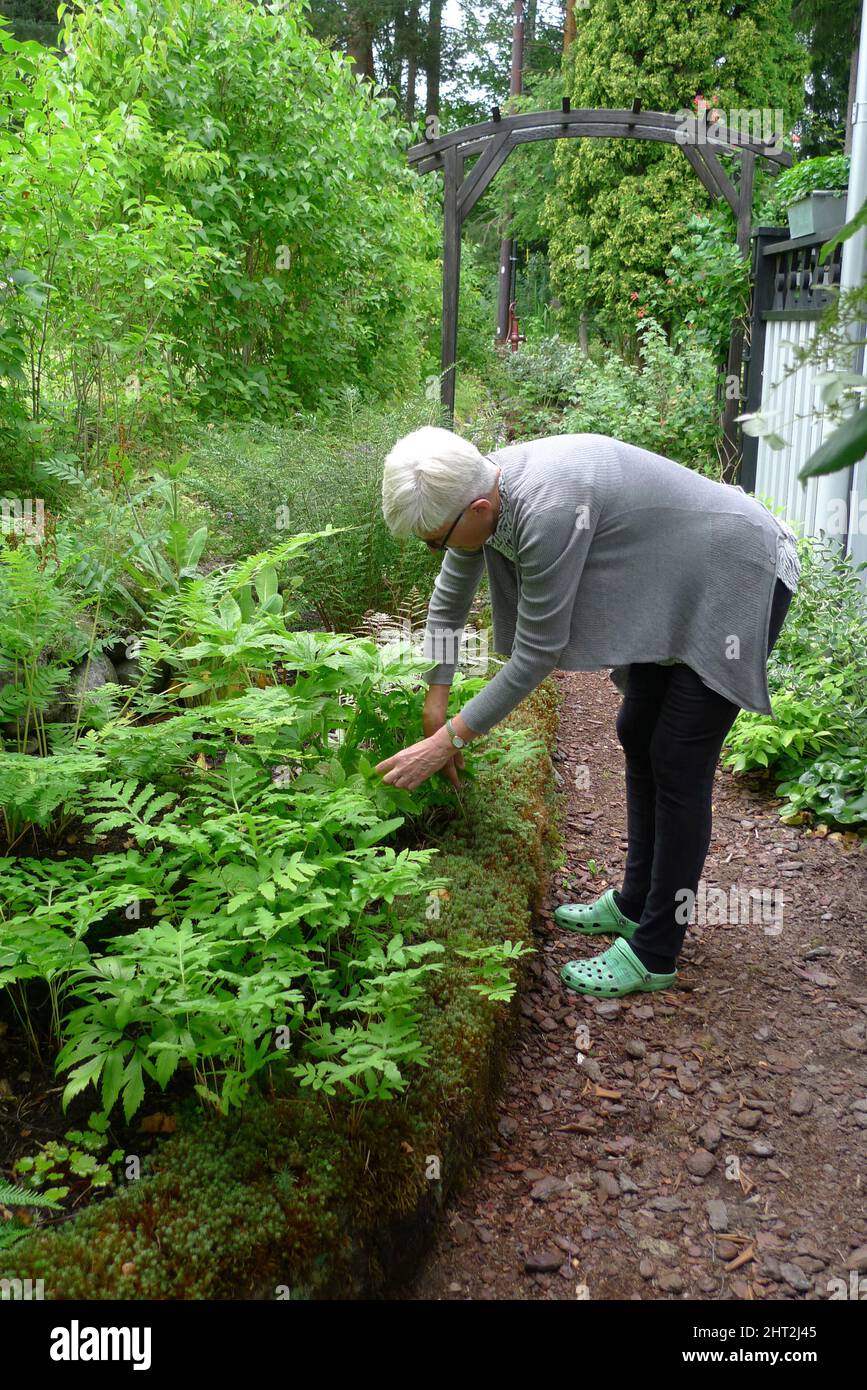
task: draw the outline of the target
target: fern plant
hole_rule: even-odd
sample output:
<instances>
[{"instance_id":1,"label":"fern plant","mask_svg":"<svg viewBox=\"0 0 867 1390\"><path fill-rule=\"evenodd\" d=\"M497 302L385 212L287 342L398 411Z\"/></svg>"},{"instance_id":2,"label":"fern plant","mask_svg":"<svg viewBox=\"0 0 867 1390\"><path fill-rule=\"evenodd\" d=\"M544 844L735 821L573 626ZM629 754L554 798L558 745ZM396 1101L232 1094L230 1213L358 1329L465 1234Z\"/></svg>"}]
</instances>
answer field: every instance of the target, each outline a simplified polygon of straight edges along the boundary
<instances>
[{"instance_id":1,"label":"fern plant","mask_svg":"<svg viewBox=\"0 0 867 1390\"><path fill-rule=\"evenodd\" d=\"M61 1205L59 1201L49 1195L25 1189L14 1185L0 1177L0 1207L25 1208L35 1208L57 1210ZM9 1219L0 1222L0 1251L8 1249L31 1233L31 1227L10 1215Z\"/></svg>"}]
</instances>

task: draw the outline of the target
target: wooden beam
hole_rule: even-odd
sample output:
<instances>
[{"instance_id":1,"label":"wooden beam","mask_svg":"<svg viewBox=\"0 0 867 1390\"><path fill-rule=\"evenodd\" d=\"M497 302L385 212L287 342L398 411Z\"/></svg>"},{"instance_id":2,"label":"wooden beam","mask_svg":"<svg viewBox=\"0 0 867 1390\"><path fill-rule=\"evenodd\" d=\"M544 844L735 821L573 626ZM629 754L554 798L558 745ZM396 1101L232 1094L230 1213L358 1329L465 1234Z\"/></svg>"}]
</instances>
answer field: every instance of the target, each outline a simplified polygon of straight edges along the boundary
<instances>
[{"instance_id":1,"label":"wooden beam","mask_svg":"<svg viewBox=\"0 0 867 1390\"><path fill-rule=\"evenodd\" d=\"M507 133L489 142L485 151L477 162L469 175L464 179L458 194L458 209L462 219L470 211L492 180L514 147Z\"/></svg>"},{"instance_id":2,"label":"wooden beam","mask_svg":"<svg viewBox=\"0 0 867 1390\"><path fill-rule=\"evenodd\" d=\"M454 412L460 266L461 217L457 200L463 173L463 160L455 146L444 151L445 176L443 200L443 219L444 225L443 248L441 365L441 402L449 422L453 422Z\"/></svg>"},{"instance_id":3,"label":"wooden beam","mask_svg":"<svg viewBox=\"0 0 867 1390\"><path fill-rule=\"evenodd\" d=\"M671 143L676 143L675 134L682 131L682 121L677 115L664 112L582 108L578 110L527 112L469 126L411 147L407 154L410 165L418 165L454 145L466 146L494 134L551 126L573 128L576 134L609 134L598 127L608 125L613 127L618 135L623 129L634 138L642 138L646 129L670 131ZM741 137L738 132L729 132L725 141L715 142L713 148L735 152L743 148L781 167L789 167L793 157L787 151L771 152L764 141L755 142ZM696 146L704 151L707 145Z\"/></svg>"},{"instance_id":4,"label":"wooden beam","mask_svg":"<svg viewBox=\"0 0 867 1390\"><path fill-rule=\"evenodd\" d=\"M728 176L714 151L708 145L701 145L696 147L701 157L707 166L718 187L721 194L729 204L737 217L738 213L739 199L738 191Z\"/></svg>"},{"instance_id":5,"label":"wooden beam","mask_svg":"<svg viewBox=\"0 0 867 1390\"><path fill-rule=\"evenodd\" d=\"M742 434L735 417L742 413L740 394L743 369L744 345L748 324L745 317L735 321L731 332L727 365L727 378L738 382L738 396L731 399L727 390L724 403L722 423L723 481L732 483L740 471L742 463ZM744 259L749 255L755 166L755 155L744 151L740 157L740 174L737 191L737 241L740 254Z\"/></svg>"},{"instance_id":6,"label":"wooden beam","mask_svg":"<svg viewBox=\"0 0 867 1390\"><path fill-rule=\"evenodd\" d=\"M705 188L716 201L722 195L717 185L709 170L694 146L685 144L680 146L685 157Z\"/></svg>"},{"instance_id":7,"label":"wooden beam","mask_svg":"<svg viewBox=\"0 0 867 1390\"><path fill-rule=\"evenodd\" d=\"M737 229L737 241L742 257L749 255L755 168L755 157L752 153L744 151L740 158L740 177L738 186Z\"/></svg>"}]
</instances>

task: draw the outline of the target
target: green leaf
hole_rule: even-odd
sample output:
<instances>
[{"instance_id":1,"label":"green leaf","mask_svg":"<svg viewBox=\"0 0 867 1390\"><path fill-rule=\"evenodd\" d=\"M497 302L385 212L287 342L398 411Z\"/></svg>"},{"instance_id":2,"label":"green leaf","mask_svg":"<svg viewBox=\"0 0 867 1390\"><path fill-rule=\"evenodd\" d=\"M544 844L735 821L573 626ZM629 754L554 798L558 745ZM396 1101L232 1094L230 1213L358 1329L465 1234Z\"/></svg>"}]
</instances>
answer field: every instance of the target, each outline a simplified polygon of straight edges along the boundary
<instances>
[{"instance_id":1,"label":"green leaf","mask_svg":"<svg viewBox=\"0 0 867 1390\"><path fill-rule=\"evenodd\" d=\"M799 479L803 481L811 477L825 475L845 469L861 460L867 453L867 408L862 407L837 427L823 445L810 456L799 472Z\"/></svg>"}]
</instances>

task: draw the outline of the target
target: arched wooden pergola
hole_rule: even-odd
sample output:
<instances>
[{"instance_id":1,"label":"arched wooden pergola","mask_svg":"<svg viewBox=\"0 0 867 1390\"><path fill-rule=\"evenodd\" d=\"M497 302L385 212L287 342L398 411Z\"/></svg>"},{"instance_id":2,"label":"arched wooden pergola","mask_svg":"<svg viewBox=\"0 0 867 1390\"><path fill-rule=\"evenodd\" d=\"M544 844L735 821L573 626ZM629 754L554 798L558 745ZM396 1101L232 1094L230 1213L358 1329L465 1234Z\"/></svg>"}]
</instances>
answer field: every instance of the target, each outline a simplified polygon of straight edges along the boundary
<instances>
[{"instance_id":1,"label":"arched wooden pergola","mask_svg":"<svg viewBox=\"0 0 867 1390\"><path fill-rule=\"evenodd\" d=\"M492 119L419 143L408 150L408 163L420 173L444 172L441 389L441 401L452 420L454 407L461 233L463 221L515 147L538 140L598 138L642 139L677 145L713 199L727 200L737 217L737 242L743 256L748 253L755 164L756 158L765 158L776 170L791 165L791 154L773 149L776 140L753 140L720 125L707 125L705 140L684 138L690 134L681 115L652 111L642 112L640 99L629 109L571 109L569 99L563 97L562 110L532 112L503 117L495 106ZM730 346L728 371L740 375L742 334L735 329ZM739 156L740 168L736 184L727 174L717 155L721 151ZM733 423L739 403L727 401L724 425L727 440L734 445ZM466 160L476 157L474 165L465 173ZM698 125L692 135L704 131Z\"/></svg>"}]
</instances>

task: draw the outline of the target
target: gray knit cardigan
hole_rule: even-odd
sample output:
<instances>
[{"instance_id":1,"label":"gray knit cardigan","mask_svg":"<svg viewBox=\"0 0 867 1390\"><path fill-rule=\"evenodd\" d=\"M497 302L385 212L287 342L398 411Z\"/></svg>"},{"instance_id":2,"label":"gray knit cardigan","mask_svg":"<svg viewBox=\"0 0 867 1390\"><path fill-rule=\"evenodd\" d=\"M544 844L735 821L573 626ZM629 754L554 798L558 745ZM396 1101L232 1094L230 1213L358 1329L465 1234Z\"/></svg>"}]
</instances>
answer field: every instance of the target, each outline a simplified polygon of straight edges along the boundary
<instances>
[{"instance_id":1,"label":"gray knit cardigan","mask_svg":"<svg viewBox=\"0 0 867 1390\"><path fill-rule=\"evenodd\" d=\"M742 708L772 715L766 672L768 626L776 577L783 574L790 588L797 579L798 564L792 531L743 489L718 483L661 455L599 434L571 434L508 446L489 455L501 469L501 513L494 536L474 554L448 548L429 603L423 655L438 663L424 675L429 684L452 683L463 630L483 571L487 568L492 605L494 650L509 657L487 685L460 710L470 729L483 734L500 721L552 671L608 668L620 690L630 662L683 662L696 671L705 684Z\"/></svg>"}]
</instances>

